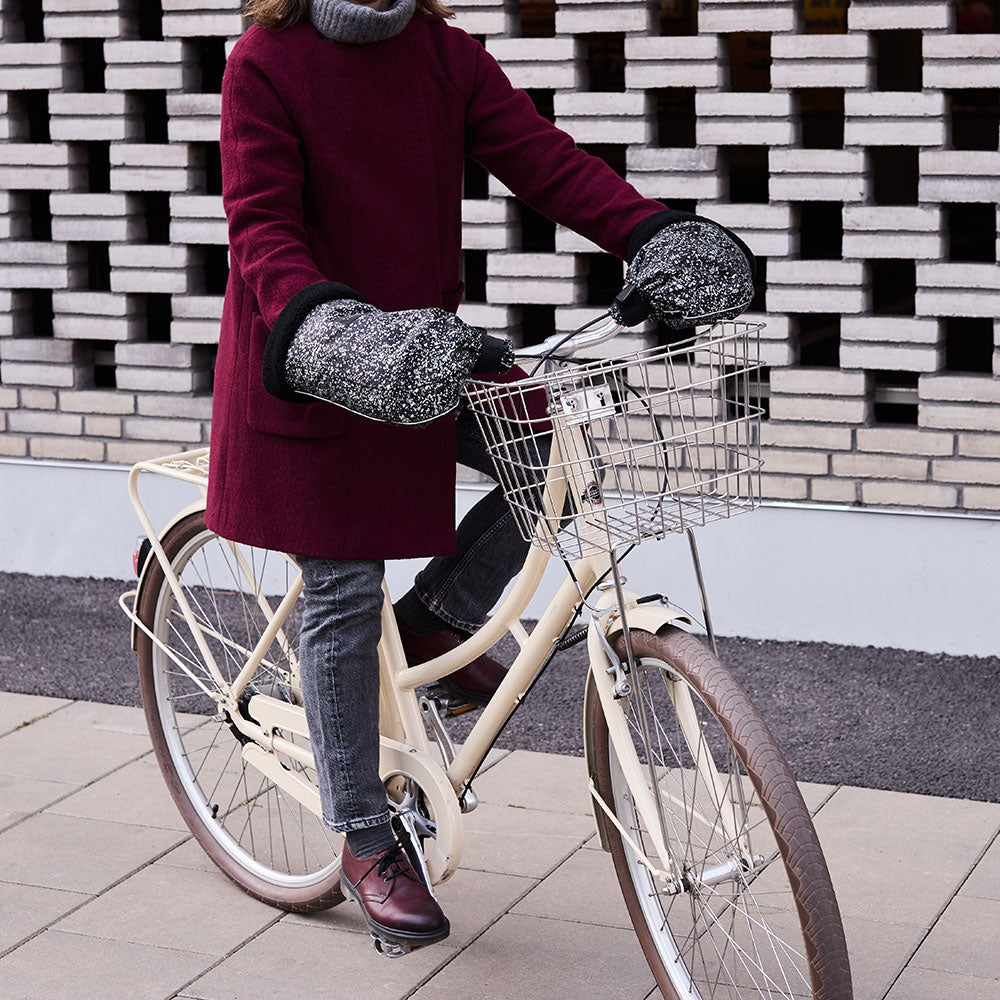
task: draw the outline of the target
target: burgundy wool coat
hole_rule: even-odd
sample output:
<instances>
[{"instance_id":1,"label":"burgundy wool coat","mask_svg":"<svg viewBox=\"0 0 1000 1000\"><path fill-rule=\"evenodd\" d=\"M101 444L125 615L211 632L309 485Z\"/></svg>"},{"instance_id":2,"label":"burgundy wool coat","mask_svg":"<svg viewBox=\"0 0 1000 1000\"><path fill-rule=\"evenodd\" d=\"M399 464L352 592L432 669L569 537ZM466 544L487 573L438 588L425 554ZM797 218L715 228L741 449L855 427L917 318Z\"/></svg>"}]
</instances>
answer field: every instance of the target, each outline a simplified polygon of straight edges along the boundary
<instances>
[{"instance_id":1,"label":"burgundy wool coat","mask_svg":"<svg viewBox=\"0 0 1000 1000\"><path fill-rule=\"evenodd\" d=\"M635 226L665 206L642 197L607 165L577 148L569 136L538 115L529 96L514 87L482 45L461 29L416 15L398 36L381 42L354 46L326 40L307 21L281 33L252 26L237 42L226 64L222 88L221 141L223 200L229 226L230 263L215 376L207 524L223 537L295 554L326 558L381 559L454 554L455 416L416 429L379 424L325 403L287 403L267 394L262 383L262 357L270 329L304 313L320 282L341 281L384 311L437 306L456 311L460 301L461 202L465 155L472 157L533 208L624 259Z\"/></svg>"}]
</instances>

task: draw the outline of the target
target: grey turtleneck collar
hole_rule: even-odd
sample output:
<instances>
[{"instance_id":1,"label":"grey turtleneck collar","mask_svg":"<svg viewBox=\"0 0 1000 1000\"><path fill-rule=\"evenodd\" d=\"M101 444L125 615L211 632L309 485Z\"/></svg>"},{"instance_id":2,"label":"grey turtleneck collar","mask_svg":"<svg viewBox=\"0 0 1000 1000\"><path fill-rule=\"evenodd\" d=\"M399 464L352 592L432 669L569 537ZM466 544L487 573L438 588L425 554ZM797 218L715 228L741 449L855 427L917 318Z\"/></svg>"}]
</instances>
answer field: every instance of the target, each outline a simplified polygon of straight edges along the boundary
<instances>
[{"instance_id":1,"label":"grey turtleneck collar","mask_svg":"<svg viewBox=\"0 0 1000 1000\"><path fill-rule=\"evenodd\" d=\"M388 10L381 11L346 0L310 0L310 19L319 33L330 40L350 44L364 44L386 40L400 33L410 21L415 11L416 0L394 0Z\"/></svg>"}]
</instances>

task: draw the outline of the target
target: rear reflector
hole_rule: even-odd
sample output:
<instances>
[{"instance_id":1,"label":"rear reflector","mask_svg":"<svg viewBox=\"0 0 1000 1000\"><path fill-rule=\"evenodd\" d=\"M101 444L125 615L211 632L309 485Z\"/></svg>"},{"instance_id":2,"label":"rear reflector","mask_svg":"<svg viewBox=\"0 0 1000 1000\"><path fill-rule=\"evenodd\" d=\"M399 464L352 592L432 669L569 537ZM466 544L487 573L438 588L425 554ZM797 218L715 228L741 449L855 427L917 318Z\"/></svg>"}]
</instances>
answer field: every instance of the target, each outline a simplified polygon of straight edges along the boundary
<instances>
[{"instance_id":1,"label":"rear reflector","mask_svg":"<svg viewBox=\"0 0 1000 1000\"><path fill-rule=\"evenodd\" d=\"M134 574L139 577L152 549L151 541L146 536L140 536L137 540L135 549L132 556L132 561Z\"/></svg>"}]
</instances>

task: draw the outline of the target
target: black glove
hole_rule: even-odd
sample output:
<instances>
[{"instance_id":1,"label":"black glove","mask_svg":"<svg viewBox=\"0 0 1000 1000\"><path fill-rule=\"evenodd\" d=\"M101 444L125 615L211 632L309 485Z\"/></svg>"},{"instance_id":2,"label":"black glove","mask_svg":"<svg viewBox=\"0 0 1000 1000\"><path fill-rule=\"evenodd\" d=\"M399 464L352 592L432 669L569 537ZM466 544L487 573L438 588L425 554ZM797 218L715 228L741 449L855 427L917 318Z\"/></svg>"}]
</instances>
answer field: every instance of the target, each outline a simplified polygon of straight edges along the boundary
<instances>
[{"instance_id":1,"label":"black glove","mask_svg":"<svg viewBox=\"0 0 1000 1000\"><path fill-rule=\"evenodd\" d=\"M686 212L669 210L649 217L637 227L630 242L626 286L611 308L613 319L627 326L635 326L651 315L669 328L682 329L733 318L747 309L754 296L755 259L746 244L727 228L711 220Z\"/></svg>"},{"instance_id":2,"label":"black glove","mask_svg":"<svg viewBox=\"0 0 1000 1000\"><path fill-rule=\"evenodd\" d=\"M265 350L264 388L283 400L308 402L317 397L374 420L401 425L424 424L457 408L461 390L471 373L506 372L515 361L511 343L486 335L483 329L467 325L454 314L439 307L385 312L365 302L352 290L329 284L344 291L341 297L327 299L312 306L294 329L279 317Z\"/></svg>"}]
</instances>

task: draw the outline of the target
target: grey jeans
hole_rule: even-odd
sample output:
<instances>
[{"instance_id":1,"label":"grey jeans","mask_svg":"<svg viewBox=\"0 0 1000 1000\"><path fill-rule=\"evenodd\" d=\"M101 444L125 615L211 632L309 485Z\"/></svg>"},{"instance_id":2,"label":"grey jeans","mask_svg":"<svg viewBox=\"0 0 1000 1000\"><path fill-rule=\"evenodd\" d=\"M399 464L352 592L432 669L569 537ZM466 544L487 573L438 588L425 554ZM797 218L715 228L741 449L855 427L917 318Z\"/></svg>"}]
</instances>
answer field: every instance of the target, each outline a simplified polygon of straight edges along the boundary
<instances>
[{"instance_id":1,"label":"grey jeans","mask_svg":"<svg viewBox=\"0 0 1000 1000\"><path fill-rule=\"evenodd\" d=\"M386 793L378 774L379 752L379 667L377 647L381 634L382 581L385 563L380 560L330 560L299 556L303 577L303 622L299 652L304 703L317 770L324 824L339 832L379 825L389 817ZM424 605L457 629L474 632L483 622L510 580L523 565L529 545L520 535L502 491L498 486L471 509L457 529L457 555L434 558L415 578L414 591ZM456 422L458 462L496 479L496 472L473 416L462 408ZM539 451L546 457L549 449L545 441Z\"/></svg>"}]
</instances>

